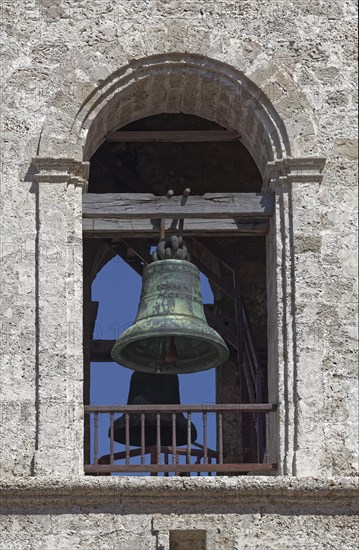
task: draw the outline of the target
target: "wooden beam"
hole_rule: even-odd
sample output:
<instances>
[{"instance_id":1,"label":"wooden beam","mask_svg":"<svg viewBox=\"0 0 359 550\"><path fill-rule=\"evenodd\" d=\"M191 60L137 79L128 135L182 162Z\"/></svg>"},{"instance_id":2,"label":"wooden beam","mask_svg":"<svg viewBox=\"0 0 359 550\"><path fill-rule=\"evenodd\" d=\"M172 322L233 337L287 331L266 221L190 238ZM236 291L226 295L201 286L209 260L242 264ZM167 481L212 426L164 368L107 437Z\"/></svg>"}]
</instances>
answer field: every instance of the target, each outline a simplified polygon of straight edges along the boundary
<instances>
[{"instance_id":1,"label":"wooden beam","mask_svg":"<svg viewBox=\"0 0 359 550\"><path fill-rule=\"evenodd\" d=\"M162 218L169 219L214 218L219 219L238 218L252 218L256 217L267 218L274 214L274 193L207 193L202 196L194 196L186 197L178 196L170 198L166 197L158 197L151 194L145 194L129 193L125 194L117 193L96 194L88 193L83 195L83 217L88 218L144 219L157 219Z\"/></svg>"},{"instance_id":2,"label":"wooden beam","mask_svg":"<svg viewBox=\"0 0 359 550\"><path fill-rule=\"evenodd\" d=\"M124 473L131 472L150 472L154 473L161 472L173 472L177 473L194 472L256 472L277 471L277 464L271 463L248 463L234 464L230 463L224 464L199 464L165 464L149 464L141 465L137 464L121 465L116 464L108 465L85 465L84 468L85 472L89 474L100 473L107 474L105 473L120 472Z\"/></svg>"},{"instance_id":3,"label":"wooden beam","mask_svg":"<svg viewBox=\"0 0 359 550\"><path fill-rule=\"evenodd\" d=\"M117 340L92 340L90 344L90 362L113 362L111 355L111 351L116 341Z\"/></svg>"},{"instance_id":4,"label":"wooden beam","mask_svg":"<svg viewBox=\"0 0 359 550\"><path fill-rule=\"evenodd\" d=\"M147 238L151 237L155 238L159 238L160 224L160 219L141 219L127 220L112 218L83 218L83 230L85 238L126 238L130 237ZM188 219L185 224L185 237L192 236L202 237L211 236L217 237L219 235L229 237L266 235L269 230L269 221L264 219L259 220L237 221L233 219ZM166 220L165 226L166 230L166 234L178 233L178 220Z\"/></svg>"},{"instance_id":5,"label":"wooden beam","mask_svg":"<svg viewBox=\"0 0 359 550\"><path fill-rule=\"evenodd\" d=\"M135 142L139 143L154 142L223 142L234 141L239 140L240 136L237 131L225 130L203 130L199 131L185 130L175 130L171 131L127 131L109 132L106 136L106 141L113 142Z\"/></svg>"},{"instance_id":6,"label":"wooden beam","mask_svg":"<svg viewBox=\"0 0 359 550\"><path fill-rule=\"evenodd\" d=\"M229 275L232 282L233 278L233 270L216 255L195 238L190 237L186 240L194 262L207 278L218 287L226 294L233 299L235 299L235 292L233 284L229 287L224 276L226 270Z\"/></svg>"},{"instance_id":7,"label":"wooden beam","mask_svg":"<svg viewBox=\"0 0 359 550\"><path fill-rule=\"evenodd\" d=\"M135 253L131 259L128 256L128 246L125 242L121 241L113 248L117 253L135 272L142 277L144 265L143 264L139 257Z\"/></svg>"}]
</instances>

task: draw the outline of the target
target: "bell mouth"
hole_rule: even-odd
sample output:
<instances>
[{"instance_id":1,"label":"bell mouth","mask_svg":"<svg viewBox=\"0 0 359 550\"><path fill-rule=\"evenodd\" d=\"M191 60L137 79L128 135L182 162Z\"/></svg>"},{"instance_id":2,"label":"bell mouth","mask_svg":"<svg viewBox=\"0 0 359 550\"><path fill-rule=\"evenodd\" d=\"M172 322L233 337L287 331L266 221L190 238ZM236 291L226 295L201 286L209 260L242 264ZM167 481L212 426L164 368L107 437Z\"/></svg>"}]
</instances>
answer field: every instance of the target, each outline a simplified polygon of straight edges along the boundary
<instances>
[{"instance_id":1,"label":"bell mouth","mask_svg":"<svg viewBox=\"0 0 359 550\"><path fill-rule=\"evenodd\" d=\"M169 323L168 317L156 317L156 331L151 326L151 322L146 319L137 322L123 333L117 341L112 350L111 355L114 361L127 368L142 372L168 374L187 374L207 370L221 365L228 359L229 355L228 349L220 335L204 322L195 321L185 316L181 320L177 314L176 320ZM171 345L175 346L178 358L177 362L168 362L168 350Z\"/></svg>"},{"instance_id":2,"label":"bell mouth","mask_svg":"<svg viewBox=\"0 0 359 550\"><path fill-rule=\"evenodd\" d=\"M171 446L173 440L172 415L161 415L161 425L160 440L161 446ZM131 414L129 422L129 442L131 446L141 447L141 432L140 415ZM176 414L176 445L181 446L187 444L188 438L188 427L187 420L182 413ZM156 419L155 415L147 414L145 422L145 438L146 446L156 445L157 441ZM114 421L114 441L122 444L126 444L126 429L124 416L123 416ZM191 443L195 442L197 438L197 430L193 423L190 424Z\"/></svg>"}]
</instances>

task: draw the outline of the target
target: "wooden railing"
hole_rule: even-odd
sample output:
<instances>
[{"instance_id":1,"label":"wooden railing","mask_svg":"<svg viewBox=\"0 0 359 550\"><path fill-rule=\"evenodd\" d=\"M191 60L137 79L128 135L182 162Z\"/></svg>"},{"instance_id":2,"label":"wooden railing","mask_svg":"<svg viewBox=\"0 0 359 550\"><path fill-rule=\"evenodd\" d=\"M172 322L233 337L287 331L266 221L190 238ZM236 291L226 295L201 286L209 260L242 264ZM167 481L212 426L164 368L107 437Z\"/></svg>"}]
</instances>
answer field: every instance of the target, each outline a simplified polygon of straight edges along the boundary
<instances>
[{"instance_id":1,"label":"wooden railing","mask_svg":"<svg viewBox=\"0 0 359 550\"><path fill-rule=\"evenodd\" d=\"M223 418L228 414L250 414L261 413L265 419L266 442L269 442L269 415L276 411L276 405L266 404L207 404L205 405L159 405L85 406L85 414L90 416L92 431L92 457L91 464L85 464L85 473L93 475L109 475L113 473L149 473L153 475L174 473L180 475L223 473L266 472L275 471L278 466L274 463L270 463L268 453L264 452L264 461L260 463L227 463L224 456L224 437L231 437L223 431ZM124 450L115 452L114 423L119 414L124 415L125 439ZM176 435L177 431L176 422L178 413L187 415L187 446L177 446ZM170 414L172 419L172 445L161 445L161 416ZM99 418L102 422L106 416L105 431L109 433L108 453L99 457ZM136 415L140 422L141 443L139 447L131 447L131 415ZM156 445L146 445L146 416L151 415L151 423L155 417L154 429L156 437ZM203 439L203 444L191 442L191 424L195 416L201 418L201 426L196 425ZM207 418L211 413L215 414L215 428L209 433ZM215 449L210 448L208 441L213 441Z\"/></svg>"}]
</instances>

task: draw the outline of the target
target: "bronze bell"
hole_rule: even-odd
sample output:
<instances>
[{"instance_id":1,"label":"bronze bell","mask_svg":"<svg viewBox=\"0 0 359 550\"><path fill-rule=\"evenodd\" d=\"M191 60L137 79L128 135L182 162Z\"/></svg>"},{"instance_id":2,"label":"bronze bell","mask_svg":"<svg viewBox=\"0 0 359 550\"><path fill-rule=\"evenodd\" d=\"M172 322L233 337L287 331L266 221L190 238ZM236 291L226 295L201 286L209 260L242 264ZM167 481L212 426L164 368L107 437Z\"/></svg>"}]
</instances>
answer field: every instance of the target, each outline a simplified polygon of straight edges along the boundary
<instances>
[{"instance_id":1,"label":"bronze bell","mask_svg":"<svg viewBox=\"0 0 359 550\"><path fill-rule=\"evenodd\" d=\"M165 374L161 375L156 375L137 372L133 372L131 379L128 400L128 405L171 404L180 404L178 376ZM172 413L161 413L160 421L161 446L172 446ZM132 414L129 414L129 442L131 446L141 446L141 418L140 414ZM157 439L156 414L145 414L145 446L156 445ZM186 444L188 439L188 424L186 419L182 413L176 413L176 445L179 446ZM114 421L114 440L122 444L126 444L126 432L125 415ZM191 442L193 443L197 437L197 432L193 423L191 423Z\"/></svg>"},{"instance_id":2,"label":"bronze bell","mask_svg":"<svg viewBox=\"0 0 359 550\"><path fill-rule=\"evenodd\" d=\"M144 270L141 297L135 323L120 336L113 347L111 355L117 363L133 370L152 373L185 374L210 369L224 363L229 357L228 349L221 336L206 323L200 287L200 272L194 264L186 260L172 258L170 259L159 259L148 265Z\"/></svg>"}]
</instances>

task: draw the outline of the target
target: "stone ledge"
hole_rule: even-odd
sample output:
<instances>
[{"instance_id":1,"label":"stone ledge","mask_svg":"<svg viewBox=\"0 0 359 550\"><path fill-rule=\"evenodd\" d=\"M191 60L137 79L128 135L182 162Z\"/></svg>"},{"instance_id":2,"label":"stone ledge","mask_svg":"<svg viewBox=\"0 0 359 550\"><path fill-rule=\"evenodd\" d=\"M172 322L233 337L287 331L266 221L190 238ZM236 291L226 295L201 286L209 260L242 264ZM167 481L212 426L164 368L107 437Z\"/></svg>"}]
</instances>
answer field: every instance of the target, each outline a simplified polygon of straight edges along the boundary
<instances>
[{"instance_id":1,"label":"stone ledge","mask_svg":"<svg viewBox=\"0 0 359 550\"><path fill-rule=\"evenodd\" d=\"M198 478L158 478L122 476L118 477L50 478L33 478L10 481L0 479L0 507L65 506L72 505L85 506L97 506L141 503L141 504L158 502L162 505L173 503L201 504L207 507L233 503L250 505L286 504L297 503L303 505L324 504L333 505L340 500L341 505L356 506L358 499L358 478L337 478L333 479L253 476Z\"/></svg>"},{"instance_id":2,"label":"stone ledge","mask_svg":"<svg viewBox=\"0 0 359 550\"><path fill-rule=\"evenodd\" d=\"M37 183L50 183L59 184L63 183L81 186L85 192L87 189L87 185L89 174L89 162L80 162L70 158L40 157L35 157L31 160L33 165L36 170L34 178Z\"/></svg>"},{"instance_id":3,"label":"stone ledge","mask_svg":"<svg viewBox=\"0 0 359 550\"><path fill-rule=\"evenodd\" d=\"M326 159L322 157L305 157L301 158L287 158L269 162L267 164L262 191L275 191L275 187L279 185L301 183L321 183L323 179L323 171L326 163Z\"/></svg>"}]
</instances>

